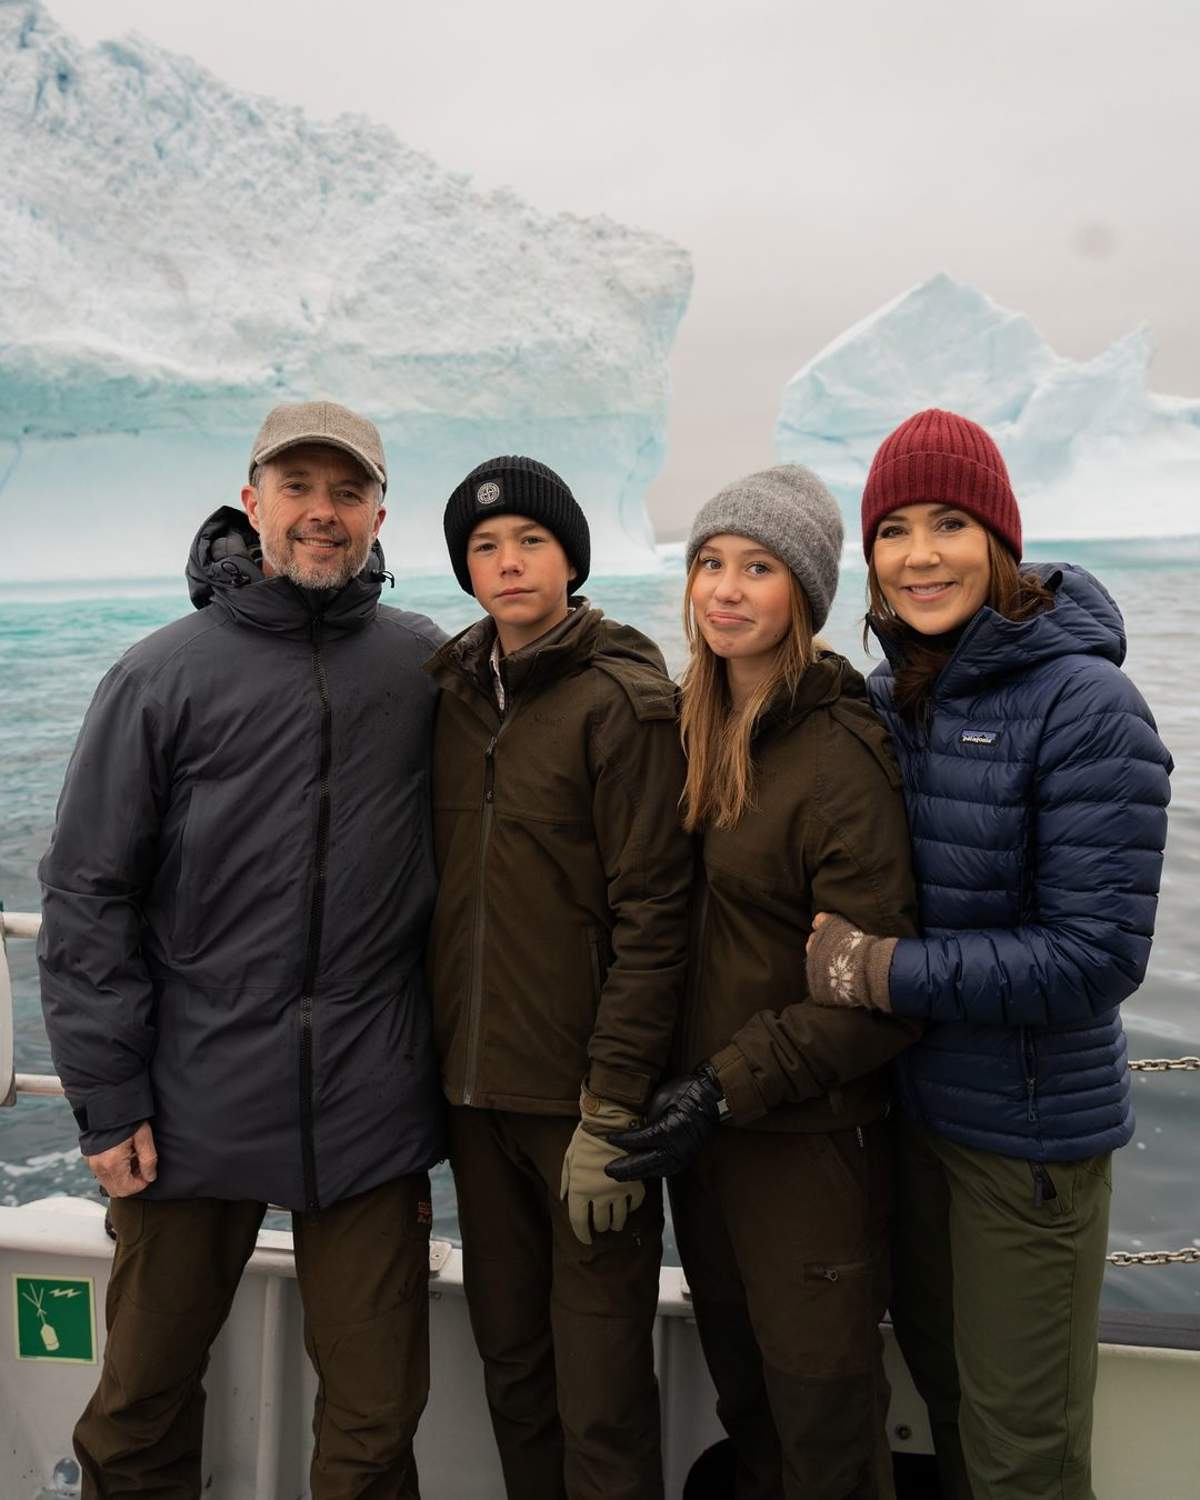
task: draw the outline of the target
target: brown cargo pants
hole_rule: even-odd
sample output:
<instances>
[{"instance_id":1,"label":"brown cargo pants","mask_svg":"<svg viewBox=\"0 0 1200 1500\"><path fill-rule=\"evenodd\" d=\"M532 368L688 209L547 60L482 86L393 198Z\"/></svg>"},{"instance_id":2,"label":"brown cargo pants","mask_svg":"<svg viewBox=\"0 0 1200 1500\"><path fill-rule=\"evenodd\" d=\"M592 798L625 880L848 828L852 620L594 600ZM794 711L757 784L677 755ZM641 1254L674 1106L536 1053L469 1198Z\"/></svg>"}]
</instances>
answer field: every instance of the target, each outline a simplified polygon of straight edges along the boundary
<instances>
[{"instance_id":1,"label":"brown cargo pants","mask_svg":"<svg viewBox=\"0 0 1200 1500\"><path fill-rule=\"evenodd\" d=\"M669 1181L672 1217L705 1357L717 1391L717 1412L737 1451L737 1500L889 1500L895 1492L885 1425L889 1398L879 1327L888 1299L887 1227L889 1182L887 1126L878 1123L847 1131L813 1134L722 1128L687 1171Z\"/></svg>"},{"instance_id":2,"label":"brown cargo pants","mask_svg":"<svg viewBox=\"0 0 1200 1500\"><path fill-rule=\"evenodd\" d=\"M893 1322L916 1386L927 1404L945 1500L1094 1500L1091 1478L1092 1405L1098 1365L1097 1337L1111 1194L1111 1154L1033 1169L1028 1161L956 1144L905 1122L897 1131Z\"/></svg>"},{"instance_id":3,"label":"brown cargo pants","mask_svg":"<svg viewBox=\"0 0 1200 1500\"><path fill-rule=\"evenodd\" d=\"M653 1367L653 1329L657 1305L662 1225L661 1184L648 1182L646 1200L621 1232L597 1233L589 1247L576 1240L559 1194L563 1158L577 1121L456 1106L450 1110L450 1147L463 1241L464 1285L473 1330L484 1365L485 1387L509 1500L661 1500L663 1493L658 1392Z\"/></svg>"},{"instance_id":4,"label":"brown cargo pants","mask_svg":"<svg viewBox=\"0 0 1200 1500\"><path fill-rule=\"evenodd\" d=\"M262 1203L202 1199L162 1201L133 1197L110 1202L117 1241L106 1304L107 1340L100 1383L75 1430L75 1449L83 1470L83 1500L152 1495L155 1500L197 1500L202 1494L201 1450L205 1397L202 1381L210 1347L225 1320L266 1209ZM312 1500L419 1500L412 1441L428 1392L428 1246L431 1220L429 1178L423 1173L403 1177L310 1215L293 1214L296 1271L304 1310L306 1348L318 1375L311 1481Z\"/></svg>"}]
</instances>

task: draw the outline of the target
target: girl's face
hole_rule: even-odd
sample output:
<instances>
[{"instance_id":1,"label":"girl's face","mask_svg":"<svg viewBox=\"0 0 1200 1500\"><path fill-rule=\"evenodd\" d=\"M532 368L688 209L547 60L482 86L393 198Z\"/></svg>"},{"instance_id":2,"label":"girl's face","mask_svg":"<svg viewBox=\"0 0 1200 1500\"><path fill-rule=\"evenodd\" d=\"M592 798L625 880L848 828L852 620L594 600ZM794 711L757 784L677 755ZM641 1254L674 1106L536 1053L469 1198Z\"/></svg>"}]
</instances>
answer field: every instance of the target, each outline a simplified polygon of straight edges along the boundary
<instances>
[{"instance_id":1,"label":"girl's face","mask_svg":"<svg viewBox=\"0 0 1200 1500\"><path fill-rule=\"evenodd\" d=\"M986 601L991 579L987 529L965 512L944 504L921 503L902 507L888 514L879 525L872 551L872 566L885 598L898 617L921 634L937 635L954 629L968 621Z\"/></svg>"},{"instance_id":2,"label":"girl's face","mask_svg":"<svg viewBox=\"0 0 1200 1500\"><path fill-rule=\"evenodd\" d=\"M751 539L732 534L720 534L706 541L697 554L697 569L691 585L691 603L701 635L716 655L748 664L755 658L769 659L791 628L791 585L789 572L783 561Z\"/></svg>"}]
</instances>

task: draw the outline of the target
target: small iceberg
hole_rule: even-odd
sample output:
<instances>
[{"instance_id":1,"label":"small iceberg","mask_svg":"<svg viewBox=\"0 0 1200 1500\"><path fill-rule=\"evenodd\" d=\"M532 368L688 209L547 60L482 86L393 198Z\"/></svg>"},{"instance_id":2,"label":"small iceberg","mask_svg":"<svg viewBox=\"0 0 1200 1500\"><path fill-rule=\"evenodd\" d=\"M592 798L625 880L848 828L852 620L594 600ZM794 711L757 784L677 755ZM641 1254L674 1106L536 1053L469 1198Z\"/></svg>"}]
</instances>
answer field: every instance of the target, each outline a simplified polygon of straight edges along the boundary
<instances>
[{"instance_id":1,"label":"small iceberg","mask_svg":"<svg viewBox=\"0 0 1200 1500\"><path fill-rule=\"evenodd\" d=\"M981 291L941 273L895 299L838 337L795 374L783 391L775 438L781 459L811 465L836 490L852 534L857 533L859 500L870 461L879 442L906 417L927 406L949 409L982 423L1000 444L1020 501L1027 540L1197 537L1200 533L1200 401L1151 393L1148 378L1153 349L1149 328L1139 327L1087 362L1058 356L1025 315L1001 307Z\"/></svg>"}]
</instances>

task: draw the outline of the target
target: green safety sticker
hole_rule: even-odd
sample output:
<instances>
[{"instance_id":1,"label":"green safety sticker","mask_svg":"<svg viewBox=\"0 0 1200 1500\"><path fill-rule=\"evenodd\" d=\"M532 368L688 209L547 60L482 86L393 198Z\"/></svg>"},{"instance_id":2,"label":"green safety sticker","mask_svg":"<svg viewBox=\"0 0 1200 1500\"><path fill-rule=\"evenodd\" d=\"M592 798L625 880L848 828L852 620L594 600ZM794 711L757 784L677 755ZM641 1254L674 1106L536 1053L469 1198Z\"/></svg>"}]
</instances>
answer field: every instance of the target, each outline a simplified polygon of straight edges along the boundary
<instances>
[{"instance_id":1,"label":"green safety sticker","mask_svg":"<svg viewBox=\"0 0 1200 1500\"><path fill-rule=\"evenodd\" d=\"M17 1359L83 1364L95 1363L94 1285L92 1278L50 1278L31 1275L13 1274L13 1284Z\"/></svg>"}]
</instances>

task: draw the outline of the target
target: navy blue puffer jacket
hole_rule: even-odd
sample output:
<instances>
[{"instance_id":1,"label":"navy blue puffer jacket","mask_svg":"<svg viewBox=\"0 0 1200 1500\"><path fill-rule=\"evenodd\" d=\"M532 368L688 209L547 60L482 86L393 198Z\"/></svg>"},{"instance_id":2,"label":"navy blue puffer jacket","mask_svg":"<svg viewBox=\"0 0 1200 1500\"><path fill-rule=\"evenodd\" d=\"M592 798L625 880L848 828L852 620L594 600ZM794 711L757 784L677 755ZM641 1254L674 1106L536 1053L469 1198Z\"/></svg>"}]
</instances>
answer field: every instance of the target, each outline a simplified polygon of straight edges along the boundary
<instances>
[{"instance_id":1,"label":"navy blue puffer jacket","mask_svg":"<svg viewBox=\"0 0 1200 1500\"><path fill-rule=\"evenodd\" d=\"M1119 667L1126 650L1120 610L1099 583L1079 567L1033 568L1056 593L1055 608L1019 624L985 607L971 620L933 690L926 724L919 728L894 710L891 667L903 646L884 639L889 658L868 680L872 700L890 728L903 769L924 937L899 942L889 985L895 1013L929 1019L924 1038L897 1062L903 1113L940 1135L969 1146L1038 1161L1074 1160L1124 1146L1133 1132L1133 1109L1119 1004L1143 982L1151 944L1165 839L1171 763L1145 702Z\"/></svg>"}]
</instances>

